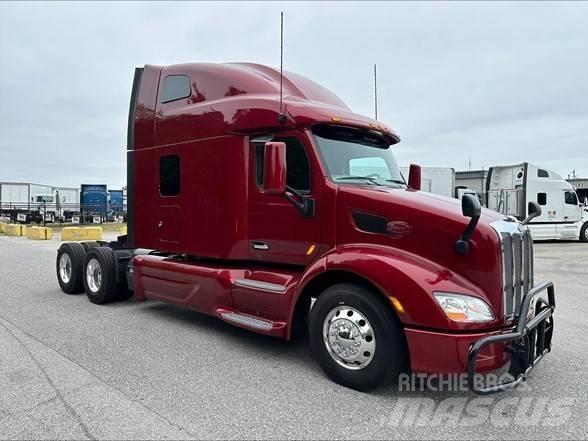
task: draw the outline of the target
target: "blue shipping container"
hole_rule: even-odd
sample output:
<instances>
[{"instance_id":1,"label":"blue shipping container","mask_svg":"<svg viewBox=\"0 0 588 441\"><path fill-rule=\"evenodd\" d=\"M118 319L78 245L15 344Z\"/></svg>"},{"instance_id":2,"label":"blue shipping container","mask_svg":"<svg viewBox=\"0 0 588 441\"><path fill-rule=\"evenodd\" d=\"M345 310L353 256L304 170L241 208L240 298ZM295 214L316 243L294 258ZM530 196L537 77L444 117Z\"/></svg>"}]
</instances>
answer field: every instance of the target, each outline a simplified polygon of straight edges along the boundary
<instances>
[{"instance_id":1,"label":"blue shipping container","mask_svg":"<svg viewBox=\"0 0 588 441\"><path fill-rule=\"evenodd\" d=\"M98 215L105 216L107 211L107 185L94 185L82 184L81 186L80 197L81 211L89 215Z\"/></svg>"},{"instance_id":2,"label":"blue shipping container","mask_svg":"<svg viewBox=\"0 0 588 441\"><path fill-rule=\"evenodd\" d=\"M110 211L116 214L121 214L123 211L123 190L111 190L107 193L109 193L109 201Z\"/></svg>"}]
</instances>

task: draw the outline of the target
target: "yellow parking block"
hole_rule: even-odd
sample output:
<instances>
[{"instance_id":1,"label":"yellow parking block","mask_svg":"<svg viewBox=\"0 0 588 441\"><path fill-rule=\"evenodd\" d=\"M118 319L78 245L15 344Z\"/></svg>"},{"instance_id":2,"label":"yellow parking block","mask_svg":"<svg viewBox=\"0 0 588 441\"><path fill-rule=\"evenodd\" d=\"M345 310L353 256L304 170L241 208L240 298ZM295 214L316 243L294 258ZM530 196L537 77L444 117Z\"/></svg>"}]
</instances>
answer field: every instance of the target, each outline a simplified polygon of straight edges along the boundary
<instances>
[{"instance_id":1,"label":"yellow parking block","mask_svg":"<svg viewBox=\"0 0 588 441\"><path fill-rule=\"evenodd\" d=\"M52 238L52 229L49 227L39 227L35 226L27 228L26 235L28 239L35 240L48 240Z\"/></svg>"},{"instance_id":2,"label":"yellow parking block","mask_svg":"<svg viewBox=\"0 0 588 441\"><path fill-rule=\"evenodd\" d=\"M64 227L61 232L61 240L64 241L101 240L102 240L102 227Z\"/></svg>"},{"instance_id":3,"label":"yellow parking block","mask_svg":"<svg viewBox=\"0 0 588 441\"><path fill-rule=\"evenodd\" d=\"M19 224L7 224L5 227L5 233L9 236L21 236L26 233L26 226Z\"/></svg>"},{"instance_id":4,"label":"yellow parking block","mask_svg":"<svg viewBox=\"0 0 588 441\"><path fill-rule=\"evenodd\" d=\"M122 236L127 235L127 226L122 226L120 229L120 235Z\"/></svg>"}]
</instances>

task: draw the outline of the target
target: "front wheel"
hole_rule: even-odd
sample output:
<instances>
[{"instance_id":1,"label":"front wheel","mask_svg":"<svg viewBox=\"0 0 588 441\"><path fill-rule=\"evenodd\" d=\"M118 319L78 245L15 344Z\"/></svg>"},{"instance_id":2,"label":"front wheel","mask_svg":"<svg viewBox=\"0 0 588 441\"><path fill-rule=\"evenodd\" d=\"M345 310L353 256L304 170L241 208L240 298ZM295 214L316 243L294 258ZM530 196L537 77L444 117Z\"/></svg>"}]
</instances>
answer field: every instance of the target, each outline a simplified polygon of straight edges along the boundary
<instances>
[{"instance_id":1,"label":"front wheel","mask_svg":"<svg viewBox=\"0 0 588 441\"><path fill-rule=\"evenodd\" d=\"M406 365L407 355L405 341L399 322L389 306L377 293L360 285L352 284L339 284L329 288L318 297L310 312L309 335L312 352L327 375L337 383L361 391L367 391L390 382L400 374Z\"/></svg>"},{"instance_id":2,"label":"front wheel","mask_svg":"<svg viewBox=\"0 0 588 441\"><path fill-rule=\"evenodd\" d=\"M588 242L588 222L582 226L579 239L580 239L581 242Z\"/></svg>"}]
</instances>

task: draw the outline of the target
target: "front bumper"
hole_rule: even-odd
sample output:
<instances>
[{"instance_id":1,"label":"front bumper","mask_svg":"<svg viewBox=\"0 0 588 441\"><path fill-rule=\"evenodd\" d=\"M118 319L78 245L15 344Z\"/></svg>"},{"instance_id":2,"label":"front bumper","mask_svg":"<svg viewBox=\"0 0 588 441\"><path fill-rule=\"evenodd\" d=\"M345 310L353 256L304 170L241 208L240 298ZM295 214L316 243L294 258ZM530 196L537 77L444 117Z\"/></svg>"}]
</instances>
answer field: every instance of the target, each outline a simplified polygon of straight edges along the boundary
<instances>
[{"instance_id":1,"label":"front bumper","mask_svg":"<svg viewBox=\"0 0 588 441\"><path fill-rule=\"evenodd\" d=\"M412 372L430 375L439 375L444 376L467 373L469 388L478 394L486 394L516 387L525 380L528 373L550 349L553 330L553 312L555 308L554 289L552 282L545 282L531 289L523 298L519 310L518 317L527 317L534 298L541 297L546 290L548 299L538 299L536 306L536 315L528 321L521 319L506 331L455 333L432 331L405 327L405 333L410 354ZM502 369L510 364L509 373L514 377L513 381L491 387L481 387L478 383L479 374Z\"/></svg>"},{"instance_id":2,"label":"front bumper","mask_svg":"<svg viewBox=\"0 0 588 441\"><path fill-rule=\"evenodd\" d=\"M555 295L553 282L543 282L533 288L523 297L518 315L519 319L513 331L505 334L489 335L478 340L469 348L468 363L468 384L471 390L479 394L487 394L514 388L526 380L528 374L542 359L550 351L553 333L553 312L555 308ZM505 344L505 351L511 354L511 363L509 371L512 380L496 385L486 387L478 385L476 365L479 353L485 346ZM526 321L533 299L542 295L547 290L547 302L543 299L539 299L536 308L536 313L534 317Z\"/></svg>"}]
</instances>

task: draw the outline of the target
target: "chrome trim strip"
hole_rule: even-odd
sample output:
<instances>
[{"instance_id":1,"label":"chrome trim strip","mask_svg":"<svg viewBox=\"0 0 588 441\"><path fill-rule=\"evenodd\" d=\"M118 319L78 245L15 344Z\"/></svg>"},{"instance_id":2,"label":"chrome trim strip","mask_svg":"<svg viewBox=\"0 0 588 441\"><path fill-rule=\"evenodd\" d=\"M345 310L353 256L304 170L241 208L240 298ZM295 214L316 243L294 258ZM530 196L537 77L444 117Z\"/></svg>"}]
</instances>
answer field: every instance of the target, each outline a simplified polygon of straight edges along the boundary
<instances>
[{"instance_id":1,"label":"chrome trim strip","mask_svg":"<svg viewBox=\"0 0 588 441\"><path fill-rule=\"evenodd\" d=\"M515 219L510 217L507 217L503 219L495 221L490 224L497 234L500 240L502 268L503 276L503 311L505 319L510 319L517 315L524 296L529 290L533 288L533 244L530 230Z\"/></svg>"},{"instance_id":2,"label":"chrome trim strip","mask_svg":"<svg viewBox=\"0 0 588 441\"><path fill-rule=\"evenodd\" d=\"M237 313L233 312L225 312L221 314L221 318L226 321L233 323L247 326L258 329L267 331L273 329L273 323L269 321L257 318L247 315Z\"/></svg>"},{"instance_id":3,"label":"chrome trim strip","mask_svg":"<svg viewBox=\"0 0 588 441\"><path fill-rule=\"evenodd\" d=\"M253 289L275 293L284 293L286 290L286 286L277 284L249 279L235 279L233 282L233 286L238 286Z\"/></svg>"}]
</instances>

